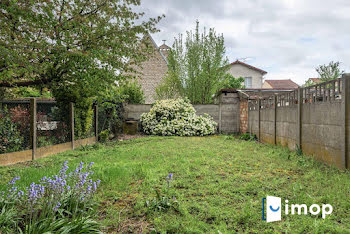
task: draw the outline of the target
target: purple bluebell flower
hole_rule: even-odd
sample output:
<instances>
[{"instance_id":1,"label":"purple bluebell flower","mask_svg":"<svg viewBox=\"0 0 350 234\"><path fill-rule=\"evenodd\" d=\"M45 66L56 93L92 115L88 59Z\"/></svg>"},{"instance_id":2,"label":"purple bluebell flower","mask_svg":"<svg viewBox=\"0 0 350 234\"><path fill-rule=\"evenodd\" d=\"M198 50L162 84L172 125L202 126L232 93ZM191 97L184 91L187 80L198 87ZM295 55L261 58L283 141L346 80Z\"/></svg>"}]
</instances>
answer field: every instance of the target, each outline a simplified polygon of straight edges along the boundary
<instances>
[{"instance_id":1,"label":"purple bluebell flower","mask_svg":"<svg viewBox=\"0 0 350 234\"><path fill-rule=\"evenodd\" d=\"M166 179L171 180L173 179L173 173L170 173L166 178Z\"/></svg>"},{"instance_id":2,"label":"purple bluebell flower","mask_svg":"<svg viewBox=\"0 0 350 234\"><path fill-rule=\"evenodd\" d=\"M61 203L59 201L57 204L53 209L55 211L59 210L58 209L61 205Z\"/></svg>"}]
</instances>

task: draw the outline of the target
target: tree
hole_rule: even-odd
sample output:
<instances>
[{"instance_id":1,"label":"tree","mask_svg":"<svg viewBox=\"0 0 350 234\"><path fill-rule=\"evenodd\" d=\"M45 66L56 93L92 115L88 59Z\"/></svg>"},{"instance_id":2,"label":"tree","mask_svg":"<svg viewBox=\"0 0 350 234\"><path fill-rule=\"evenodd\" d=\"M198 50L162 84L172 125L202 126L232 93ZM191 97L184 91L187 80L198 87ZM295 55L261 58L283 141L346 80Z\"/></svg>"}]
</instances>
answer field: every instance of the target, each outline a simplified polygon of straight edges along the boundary
<instances>
[{"instance_id":1,"label":"tree","mask_svg":"<svg viewBox=\"0 0 350 234\"><path fill-rule=\"evenodd\" d=\"M335 62L331 61L328 65L320 65L320 66L316 68L317 73L318 73L321 80L323 82L339 78L340 77L344 74L344 71L340 70L340 62Z\"/></svg>"},{"instance_id":2,"label":"tree","mask_svg":"<svg viewBox=\"0 0 350 234\"><path fill-rule=\"evenodd\" d=\"M142 46L142 37L148 33L157 32L155 26L162 17L152 18L143 21L144 13L137 13L131 8L140 4L140 0L34 0L3 0L0 4L0 87L48 87L57 101L63 116L67 118L68 102L76 102L76 136L83 136L87 133L92 122L92 107L93 99L111 86L117 80L125 79L132 76L126 74L134 74L134 67L145 59L151 47Z\"/></svg>"},{"instance_id":3,"label":"tree","mask_svg":"<svg viewBox=\"0 0 350 234\"><path fill-rule=\"evenodd\" d=\"M157 94L158 98L166 97L171 98L172 95L186 97L194 104L201 103L201 104L210 103L213 101L213 96L221 87L222 83L226 76L227 70L229 69L228 60L225 56L224 36L219 34L218 36L214 28L210 28L208 32L205 27L202 34L199 31L199 23L197 20L195 31L187 31L186 41L183 41L183 36L181 35L176 39L170 52L168 58L168 74L164 80L157 89Z\"/></svg>"},{"instance_id":4,"label":"tree","mask_svg":"<svg viewBox=\"0 0 350 234\"><path fill-rule=\"evenodd\" d=\"M145 51L141 51L140 46L141 38L144 34L157 31L155 25L162 17L148 19L138 24L144 14L133 12L131 6L140 4L140 0L54 0L50 1L42 0L21 0L15 1L5 0L1 2L0 15L0 50L1 54L0 63L0 87L11 87L45 85L53 88L60 84L77 88L85 86L92 94L96 94L98 89L108 86L116 80L122 78L120 74L128 74L132 69L131 63L138 63L145 59Z\"/></svg>"}]
</instances>

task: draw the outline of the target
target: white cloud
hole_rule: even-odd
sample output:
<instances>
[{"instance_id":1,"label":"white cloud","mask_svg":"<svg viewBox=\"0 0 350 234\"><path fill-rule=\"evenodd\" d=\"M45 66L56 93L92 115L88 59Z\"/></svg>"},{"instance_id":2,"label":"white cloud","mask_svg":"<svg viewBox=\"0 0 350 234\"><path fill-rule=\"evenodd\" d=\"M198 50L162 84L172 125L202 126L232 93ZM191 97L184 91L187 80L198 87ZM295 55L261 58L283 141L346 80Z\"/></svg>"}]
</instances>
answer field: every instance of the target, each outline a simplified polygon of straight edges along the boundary
<instances>
[{"instance_id":1,"label":"white cloud","mask_svg":"<svg viewBox=\"0 0 350 234\"><path fill-rule=\"evenodd\" d=\"M268 71L266 79L292 79L301 85L307 78L317 76L315 69L318 65L327 63L332 60L342 62L343 70L350 70L350 65L346 62L350 60L350 48L348 44L350 37L350 29L348 25L350 18L350 2L346 0L320 1L311 0L228 0L142 0L142 9L150 17L165 14L166 18L159 24L160 33L153 35L159 45L164 38L169 45L178 34L194 28L197 18L202 26L215 27L216 31L224 34L226 43L227 55L232 61L238 58L248 57L252 58L248 63Z\"/></svg>"}]
</instances>

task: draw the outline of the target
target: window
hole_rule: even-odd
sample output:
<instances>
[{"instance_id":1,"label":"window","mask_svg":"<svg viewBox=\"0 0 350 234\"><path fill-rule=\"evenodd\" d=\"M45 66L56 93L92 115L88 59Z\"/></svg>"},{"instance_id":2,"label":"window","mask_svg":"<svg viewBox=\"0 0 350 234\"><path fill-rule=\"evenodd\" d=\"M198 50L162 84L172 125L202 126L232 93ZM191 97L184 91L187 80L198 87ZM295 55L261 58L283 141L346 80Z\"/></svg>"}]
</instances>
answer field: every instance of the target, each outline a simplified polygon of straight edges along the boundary
<instances>
[{"instance_id":1,"label":"window","mask_svg":"<svg viewBox=\"0 0 350 234\"><path fill-rule=\"evenodd\" d=\"M246 90L248 88L252 88L252 77L245 77L245 83L244 83Z\"/></svg>"}]
</instances>

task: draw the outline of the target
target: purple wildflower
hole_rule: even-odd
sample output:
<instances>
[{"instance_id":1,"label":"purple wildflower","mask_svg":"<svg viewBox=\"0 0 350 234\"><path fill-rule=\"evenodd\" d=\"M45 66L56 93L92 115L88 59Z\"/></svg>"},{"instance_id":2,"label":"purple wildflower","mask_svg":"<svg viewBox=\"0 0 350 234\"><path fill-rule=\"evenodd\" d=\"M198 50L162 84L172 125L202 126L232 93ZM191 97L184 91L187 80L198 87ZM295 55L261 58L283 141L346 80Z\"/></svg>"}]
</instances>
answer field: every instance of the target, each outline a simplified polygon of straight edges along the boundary
<instances>
[{"instance_id":1,"label":"purple wildflower","mask_svg":"<svg viewBox=\"0 0 350 234\"><path fill-rule=\"evenodd\" d=\"M53 208L54 211L58 211L57 210L61 205L61 203L59 201L56 206L56 207Z\"/></svg>"}]
</instances>

